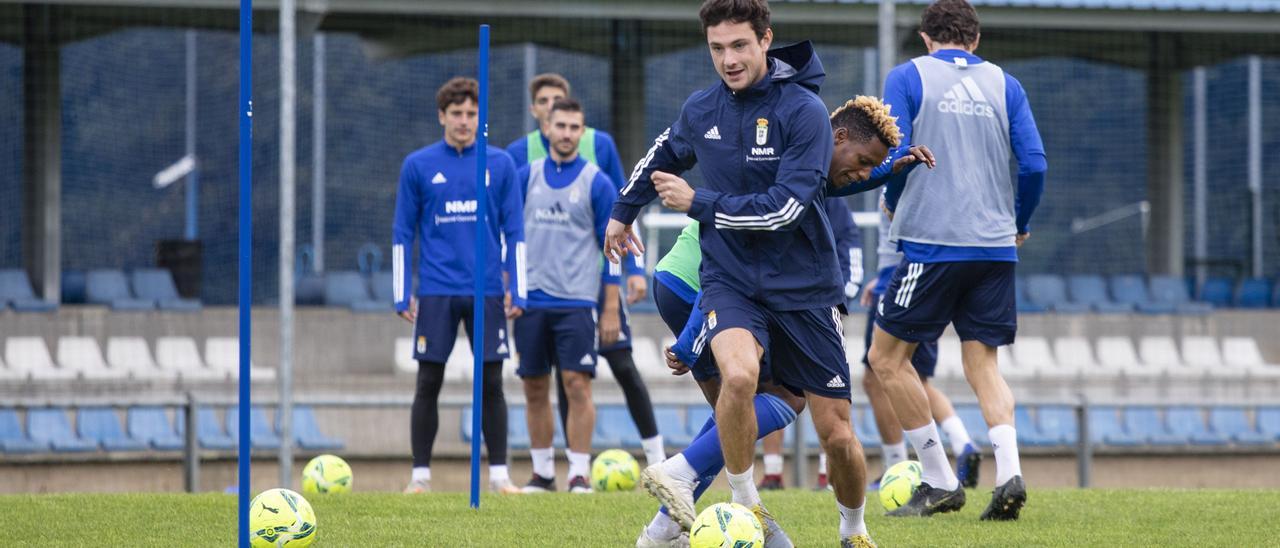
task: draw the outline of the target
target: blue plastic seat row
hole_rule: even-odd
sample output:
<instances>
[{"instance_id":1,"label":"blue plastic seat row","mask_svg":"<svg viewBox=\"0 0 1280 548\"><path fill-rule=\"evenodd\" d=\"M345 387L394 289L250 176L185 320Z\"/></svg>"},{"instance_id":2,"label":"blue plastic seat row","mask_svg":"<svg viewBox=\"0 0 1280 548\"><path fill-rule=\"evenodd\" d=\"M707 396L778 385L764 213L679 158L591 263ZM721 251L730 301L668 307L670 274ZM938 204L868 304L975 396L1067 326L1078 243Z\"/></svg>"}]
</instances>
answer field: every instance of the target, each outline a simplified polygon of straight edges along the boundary
<instances>
[{"instance_id":1,"label":"blue plastic seat row","mask_svg":"<svg viewBox=\"0 0 1280 548\"><path fill-rule=\"evenodd\" d=\"M1055 274L1034 274L1020 282L1018 305L1021 311L1050 311L1064 313L1125 313L1136 312L1156 314L1193 314L1206 313L1212 310L1212 304L1192 300L1187 284L1180 278L1172 276L1153 275L1148 280L1139 275L1118 275L1105 279L1099 275L1072 275L1065 278Z\"/></svg>"},{"instance_id":2,"label":"blue plastic seat row","mask_svg":"<svg viewBox=\"0 0 1280 548\"><path fill-rule=\"evenodd\" d=\"M1259 309L1269 307L1280 307L1280 283L1273 285L1271 281L1265 278L1250 278L1241 280L1238 284L1232 278L1208 278L1200 288L1199 299L1215 306L1222 307L1233 306L1239 308Z\"/></svg>"},{"instance_id":3,"label":"blue plastic seat row","mask_svg":"<svg viewBox=\"0 0 1280 548\"><path fill-rule=\"evenodd\" d=\"M127 277L123 270L109 269L98 269L87 271L85 279L85 303L105 305L115 310L140 311L157 309L179 311L196 311L202 309L199 300L181 298L179 295L170 272L165 269L146 268L133 270Z\"/></svg>"},{"instance_id":4,"label":"blue plastic seat row","mask_svg":"<svg viewBox=\"0 0 1280 548\"><path fill-rule=\"evenodd\" d=\"M137 406L128 408L123 428L115 410L108 406L79 407L76 411L76 428L72 428L64 408L31 408L26 411L26 426L24 430L15 409L0 407L0 451L8 453L109 451L180 450L184 447L185 415L183 408L177 409L174 422L170 421L165 408L158 406ZM225 422L219 421L213 408L201 406L197 413L197 442L203 449L230 450L237 447L238 415L236 408L228 409ZM313 450L331 450L343 448L342 442L330 438L321 433L313 411L309 406L294 407L294 437L301 448ZM254 449L274 449L279 447L280 439L275 428L268 423L263 408L254 407L251 416L251 435Z\"/></svg>"},{"instance_id":5,"label":"blue plastic seat row","mask_svg":"<svg viewBox=\"0 0 1280 548\"><path fill-rule=\"evenodd\" d=\"M332 271L322 274L312 274L300 278L297 288L296 299L299 305L322 305L334 307L345 307L357 312L386 312L392 309L393 297L393 280L391 272L376 272L367 278L357 271Z\"/></svg>"},{"instance_id":6,"label":"blue plastic seat row","mask_svg":"<svg viewBox=\"0 0 1280 548\"><path fill-rule=\"evenodd\" d=\"M47 312L55 309L57 305L42 300L36 297L26 271L21 269L0 269L0 310L10 307L19 312Z\"/></svg>"}]
</instances>

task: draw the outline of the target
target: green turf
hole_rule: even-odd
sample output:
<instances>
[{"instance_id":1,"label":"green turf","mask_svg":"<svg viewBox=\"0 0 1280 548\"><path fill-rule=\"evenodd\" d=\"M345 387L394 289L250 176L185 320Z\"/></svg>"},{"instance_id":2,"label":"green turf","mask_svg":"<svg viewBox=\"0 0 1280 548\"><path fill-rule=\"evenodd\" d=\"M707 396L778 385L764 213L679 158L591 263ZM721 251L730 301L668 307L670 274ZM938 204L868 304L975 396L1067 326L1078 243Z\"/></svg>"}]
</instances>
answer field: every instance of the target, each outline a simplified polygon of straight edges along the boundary
<instances>
[{"instance_id":1,"label":"green turf","mask_svg":"<svg viewBox=\"0 0 1280 548\"><path fill-rule=\"evenodd\" d=\"M1021 520L1015 523L984 523L976 519L990 497L987 491L969 491L969 502L961 512L927 519L896 519L883 517L878 502L870 500L868 522L874 539L883 546L1275 546L1280 525L1280 491L1180 490L1032 490ZM482 511L469 510L465 494L400 495L396 494L363 494L311 499L318 521L317 546L553 546L567 548L632 545L641 525L649 521L655 506L645 494L631 493L583 495L559 494L517 497L484 496ZM96 495L0 495L0 546L232 546L236 498L224 495L142 494ZM834 546L837 519L831 494L793 491L765 494L765 502L799 546ZM699 507L727 499L727 493L712 491Z\"/></svg>"}]
</instances>

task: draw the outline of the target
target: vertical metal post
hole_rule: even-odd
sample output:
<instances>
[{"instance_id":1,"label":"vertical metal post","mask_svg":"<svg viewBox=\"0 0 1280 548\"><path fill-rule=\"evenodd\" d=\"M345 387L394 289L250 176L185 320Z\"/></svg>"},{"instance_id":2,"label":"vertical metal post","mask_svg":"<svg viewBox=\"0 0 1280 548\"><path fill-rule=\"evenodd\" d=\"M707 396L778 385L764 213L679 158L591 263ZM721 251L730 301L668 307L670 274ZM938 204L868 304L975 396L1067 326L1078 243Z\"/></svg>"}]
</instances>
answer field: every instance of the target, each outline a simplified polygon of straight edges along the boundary
<instances>
[{"instance_id":1,"label":"vertical metal post","mask_svg":"<svg viewBox=\"0 0 1280 548\"><path fill-rule=\"evenodd\" d=\"M239 30L239 120L238 155L239 180L238 239L238 265L239 364L240 373L238 390L239 428L238 473L238 544L240 548L249 548L249 510L251 485L250 470L250 364L251 334L252 262L252 0L241 0Z\"/></svg>"},{"instance_id":2,"label":"vertical metal post","mask_svg":"<svg viewBox=\"0 0 1280 548\"><path fill-rule=\"evenodd\" d=\"M1247 112L1248 126L1248 153L1247 157L1248 171L1248 185L1252 198L1252 277L1264 277L1263 252L1262 166L1262 114L1261 71L1261 60L1259 56L1253 55L1248 57L1248 108Z\"/></svg>"},{"instance_id":3,"label":"vertical metal post","mask_svg":"<svg viewBox=\"0 0 1280 548\"><path fill-rule=\"evenodd\" d=\"M196 159L197 111L197 36L195 30L187 30L186 35L186 80L185 98L186 104L185 153L188 158ZM186 193L186 209L184 238L189 241L196 240L198 236L198 211L199 189L198 183L199 163L197 159L195 166L187 176Z\"/></svg>"},{"instance_id":4,"label":"vertical metal post","mask_svg":"<svg viewBox=\"0 0 1280 548\"><path fill-rule=\"evenodd\" d=\"M793 423L794 463L793 473L794 477L794 484L798 490L808 488L807 480L809 476L809 465L808 456L809 452L805 442L805 434L811 426L811 414L807 412L801 412Z\"/></svg>"},{"instance_id":5,"label":"vertical metal post","mask_svg":"<svg viewBox=\"0 0 1280 548\"><path fill-rule=\"evenodd\" d=\"M36 292L45 302L58 303L60 299L62 234L62 180L61 175L62 127L59 25L58 6L28 4L23 9L23 61L22 65L23 89L23 153L22 260Z\"/></svg>"},{"instance_id":6,"label":"vertical metal post","mask_svg":"<svg viewBox=\"0 0 1280 548\"><path fill-rule=\"evenodd\" d=\"M1075 408L1078 427L1077 461L1078 467L1078 488L1088 488L1091 484L1093 450L1090 433L1088 417L1088 403L1082 394Z\"/></svg>"},{"instance_id":7,"label":"vertical metal post","mask_svg":"<svg viewBox=\"0 0 1280 548\"><path fill-rule=\"evenodd\" d=\"M523 82L527 85L537 75L537 46L531 42L526 42L523 47ZM524 119L523 131L526 134L535 130L539 130L538 121L531 115L526 115Z\"/></svg>"},{"instance_id":8,"label":"vertical metal post","mask_svg":"<svg viewBox=\"0 0 1280 548\"><path fill-rule=\"evenodd\" d=\"M877 31L878 35L877 46L879 61L879 68L877 81L884 78L892 69L896 63L897 53L896 30L895 26L896 12L895 0L880 0L878 14L878 22Z\"/></svg>"},{"instance_id":9,"label":"vertical metal post","mask_svg":"<svg viewBox=\"0 0 1280 548\"><path fill-rule=\"evenodd\" d=\"M199 452L197 432L197 400L193 393L188 392L185 409L183 418L184 436L184 482L185 492L194 493L199 490Z\"/></svg>"},{"instance_id":10,"label":"vertical metal post","mask_svg":"<svg viewBox=\"0 0 1280 548\"><path fill-rule=\"evenodd\" d=\"M312 266L314 271L318 273L325 271L325 232L326 212L325 208L326 190L326 125L327 103L326 68L327 64L325 36L317 31L313 38L313 104L312 161L313 165L312 212Z\"/></svg>"},{"instance_id":11,"label":"vertical metal post","mask_svg":"<svg viewBox=\"0 0 1280 548\"><path fill-rule=\"evenodd\" d=\"M475 183L476 191L476 211L473 313L473 372L472 423L470 507L478 509L480 501L480 455L483 403L483 366L485 343L484 331L485 319L485 298L488 245L489 241L487 224L488 204L488 174L487 163L490 26L482 23L479 29L478 60L478 121L476 149L477 159Z\"/></svg>"},{"instance_id":12,"label":"vertical metal post","mask_svg":"<svg viewBox=\"0 0 1280 548\"><path fill-rule=\"evenodd\" d=\"M1201 287L1207 276L1207 266L1205 262L1207 258L1207 83L1206 68L1197 66L1193 71L1193 241L1196 265L1195 274L1197 287Z\"/></svg>"},{"instance_id":13,"label":"vertical metal post","mask_svg":"<svg viewBox=\"0 0 1280 548\"><path fill-rule=\"evenodd\" d=\"M871 96L882 96L879 60L879 49L864 48L863 73L863 94ZM863 252L864 272L875 273L879 267L877 249L879 245L879 231L858 227L862 235L861 239ZM877 211L880 192L864 192L862 199L862 210L867 211Z\"/></svg>"},{"instance_id":14,"label":"vertical metal post","mask_svg":"<svg viewBox=\"0 0 1280 548\"><path fill-rule=\"evenodd\" d=\"M280 353L278 422L282 441L279 452L279 485L292 487L293 436L292 431L292 389L294 326L294 289L296 166L296 69L295 0L282 0L280 6L280 94L281 98L280 143L280 237L279 260Z\"/></svg>"}]
</instances>

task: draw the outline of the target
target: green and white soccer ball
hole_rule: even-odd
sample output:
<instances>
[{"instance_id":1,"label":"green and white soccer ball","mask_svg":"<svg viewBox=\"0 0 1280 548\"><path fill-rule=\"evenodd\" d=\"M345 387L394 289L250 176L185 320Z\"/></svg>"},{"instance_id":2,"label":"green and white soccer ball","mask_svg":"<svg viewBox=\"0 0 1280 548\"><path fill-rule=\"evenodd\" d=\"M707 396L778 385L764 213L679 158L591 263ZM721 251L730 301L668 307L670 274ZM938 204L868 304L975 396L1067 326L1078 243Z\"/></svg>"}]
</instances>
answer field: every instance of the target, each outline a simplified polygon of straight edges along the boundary
<instances>
[{"instance_id":1,"label":"green and white soccer ball","mask_svg":"<svg viewBox=\"0 0 1280 548\"><path fill-rule=\"evenodd\" d=\"M334 455L326 454L314 458L303 468L302 489L306 495L339 494L350 492L353 486L353 476L350 466L342 459Z\"/></svg>"},{"instance_id":2,"label":"green and white soccer ball","mask_svg":"<svg viewBox=\"0 0 1280 548\"><path fill-rule=\"evenodd\" d=\"M690 548L764 548L764 539L762 526L754 514L747 507L734 503L716 503L704 509L695 520L690 533Z\"/></svg>"},{"instance_id":3,"label":"green and white soccer ball","mask_svg":"<svg viewBox=\"0 0 1280 548\"><path fill-rule=\"evenodd\" d=\"M628 452L618 449L610 449L599 454L593 462L591 472L591 483L595 491L630 491L634 489L638 481L640 470L637 460Z\"/></svg>"},{"instance_id":4,"label":"green and white soccer ball","mask_svg":"<svg viewBox=\"0 0 1280 548\"><path fill-rule=\"evenodd\" d=\"M881 502L886 511L891 511L898 508L907 502L921 482L922 472L921 463L909 460L896 463L887 470L880 481L879 494Z\"/></svg>"},{"instance_id":5,"label":"green and white soccer ball","mask_svg":"<svg viewBox=\"0 0 1280 548\"><path fill-rule=\"evenodd\" d=\"M251 546L258 548L276 547L281 548L302 548L311 545L316 536L316 517L309 503L299 494L288 489L276 488L261 493L251 501L249 513L250 539Z\"/></svg>"}]
</instances>

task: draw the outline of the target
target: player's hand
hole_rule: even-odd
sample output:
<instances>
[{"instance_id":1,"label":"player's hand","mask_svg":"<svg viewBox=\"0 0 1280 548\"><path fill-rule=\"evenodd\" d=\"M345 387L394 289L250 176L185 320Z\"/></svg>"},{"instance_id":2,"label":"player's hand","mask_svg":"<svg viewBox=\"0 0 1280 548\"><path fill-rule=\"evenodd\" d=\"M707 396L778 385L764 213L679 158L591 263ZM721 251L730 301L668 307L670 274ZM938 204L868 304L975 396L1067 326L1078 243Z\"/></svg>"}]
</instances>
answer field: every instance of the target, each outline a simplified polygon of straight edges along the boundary
<instances>
[{"instance_id":1,"label":"player's hand","mask_svg":"<svg viewBox=\"0 0 1280 548\"><path fill-rule=\"evenodd\" d=\"M504 296L504 309L505 315L508 320L512 320L520 317L523 313L523 309L520 307L512 305L512 298L510 293L506 293Z\"/></svg>"},{"instance_id":2,"label":"player's hand","mask_svg":"<svg viewBox=\"0 0 1280 548\"><path fill-rule=\"evenodd\" d=\"M1031 234L1028 232L1024 233L1020 233L1016 235L1015 243L1016 247L1020 247L1022 245L1030 238Z\"/></svg>"},{"instance_id":3,"label":"player's hand","mask_svg":"<svg viewBox=\"0 0 1280 548\"><path fill-rule=\"evenodd\" d=\"M679 360L673 352L671 347L664 347L664 353L667 365L672 372L672 376L678 376L686 374L690 372L690 367Z\"/></svg>"},{"instance_id":4,"label":"player's hand","mask_svg":"<svg viewBox=\"0 0 1280 548\"><path fill-rule=\"evenodd\" d=\"M861 307L868 308L873 304L873 294L878 284L878 277L865 284L860 299Z\"/></svg>"},{"instance_id":5,"label":"player's hand","mask_svg":"<svg viewBox=\"0 0 1280 548\"><path fill-rule=\"evenodd\" d=\"M632 305L646 297L647 293L647 276L636 274L627 277L627 304Z\"/></svg>"},{"instance_id":6,"label":"player's hand","mask_svg":"<svg viewBox=\"0 0 1280 548\"><path fill-rule=\"evenodd\" d=\"M692 206L694 195L694 190L684 179L672 174L655 170L651 175L654 186L665 207L680 212L688 212Z\"/></svg>"},{"instance_id":7,"label":"player's hand","mask_svg":"<svg viewBox=\"0 0 1280 548\"><path fill-rule=\"evenodd\" d=\"M604 252L607 259L614 264L620 264L622 257L628 254L641 255L644 251L644 247L638 235L633 230L632 226L611 218L606 228Z\"/></svg>"},{"instance_id":8,"label":"player's hand","mask_svg":"<svg viewBox=\"0 0 1280 548\"><path fill-rule=\"evenodd\" d=\"M931 169L936 166L936 160L932 152L927 146L921 145L913 145L908 149L908 153L894 162L892 172L897 174L910 165L917 163L922 163L927 167Z\"/></svg>"},{"instance_id":9,"label":"player's hand","mask_svg":"<svg viewBox=\"0 0 1280 548\"><path fill-rule=\"evenodd\" d=\"M604 347L609 346L617 342L621 325L619 312L616 305L604 307L599 319L599 338L600 346Z\"/></svg>"},{"instance_id":10,"label":"player's hand","mask_svg":"<svg viewBox=\"0 0 1280 548\"><path fill-rule=\"evenodd\" d=\"M410 323L414 323L416 321L417 313L417 307L418 303L416 297L410 296L409 309L396 313L402 318Z\"/></svg>"}]
</instances>

